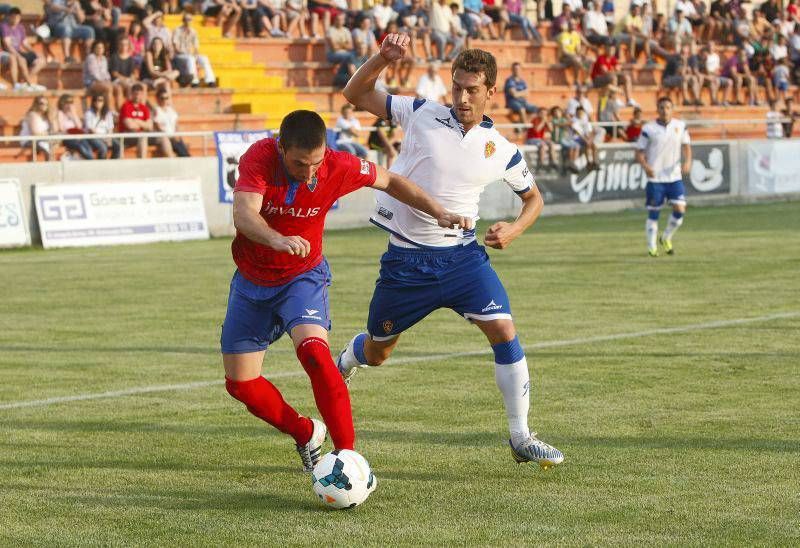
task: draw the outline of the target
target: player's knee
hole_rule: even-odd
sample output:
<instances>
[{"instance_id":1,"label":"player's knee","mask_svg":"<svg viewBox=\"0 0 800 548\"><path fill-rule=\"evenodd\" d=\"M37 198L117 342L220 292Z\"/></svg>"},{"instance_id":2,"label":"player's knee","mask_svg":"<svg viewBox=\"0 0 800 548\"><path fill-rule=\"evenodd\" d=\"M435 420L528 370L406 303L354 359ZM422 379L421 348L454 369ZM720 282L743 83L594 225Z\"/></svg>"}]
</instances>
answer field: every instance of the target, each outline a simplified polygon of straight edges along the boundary
<instances>
[{"instance_id":1,"label":"player's knee","mask_svg":"<svg viewBox=\"0 0 800 548\"><path fill-rule=\"evenodd\" d=\"M225 379L227 392L235 399L246 404L249 399L250 387L253 384L252 381L239 381L226 377Z\"/></svg>"},{"instance_id":2,"label":"player's knee","mask_svg":"<svg viewBox=\"0 0 800 548\"><path fill-rule=\"evenodd\" d=\"M511 340L492 345L492 349L494 353L495 363L503 365L508 364L514 364L524 358L524 350L520 343L517 335Z\"/></svg>"}]
</instances>

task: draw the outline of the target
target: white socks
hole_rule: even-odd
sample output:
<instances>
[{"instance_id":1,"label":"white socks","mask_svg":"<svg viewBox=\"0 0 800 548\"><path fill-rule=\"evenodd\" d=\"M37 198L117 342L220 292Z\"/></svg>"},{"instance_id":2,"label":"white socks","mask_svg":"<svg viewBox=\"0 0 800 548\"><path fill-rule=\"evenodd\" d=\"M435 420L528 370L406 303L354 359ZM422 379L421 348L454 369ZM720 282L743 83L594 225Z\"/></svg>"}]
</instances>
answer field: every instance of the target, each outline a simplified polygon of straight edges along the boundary
<instances>
[{"instance_id":1,"label":"white socks","mask_svg":"<svg viewBox=\"0 0 800 548\"><path fill-rule=\"evenodd\" d=\"M674 215L670 215L667 227L664 231L663 236L664 240L671 240L673 235L683 223L683 215L678 218Z\"/></svg>"},{"instance_id":2,"label":"white socks","mask_svg":"<svg viewBox=\"0 0 800 548\"><path fill-rule=\"evenodd\" d=\"M647 245L649 250L656 249L657 243L658 221L647 218L646 223L646 229Z\"/></svg>"},{"instance_id":3,"label":"white socks","mask_svg":"<svg viewBox=\"0 0 800 548\"><path fill-rule=\"evenodd\" d=\"M511 364L495 364L495 379L498 387L503 395L512 443L517 445L529 437L528 416L530 404L530 381L526 358L523 356L521 360Z\"/></svg>"}]
</instances>

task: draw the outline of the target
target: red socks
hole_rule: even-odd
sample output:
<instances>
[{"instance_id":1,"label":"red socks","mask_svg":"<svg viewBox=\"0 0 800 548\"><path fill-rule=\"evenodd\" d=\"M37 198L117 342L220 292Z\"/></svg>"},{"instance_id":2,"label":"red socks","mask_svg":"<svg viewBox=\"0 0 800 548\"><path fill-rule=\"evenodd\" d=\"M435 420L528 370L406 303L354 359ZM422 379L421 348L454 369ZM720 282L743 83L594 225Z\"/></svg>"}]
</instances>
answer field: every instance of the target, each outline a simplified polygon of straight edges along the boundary
<instances>
[{"instance_id":1,"label":"red socks","mask_svg":"<svg viewBox=\"0 0 800 548\"><path fill-rule=\"evenodd\" d=\"M310 337L303 340L297 348L297 356L310 378L316 404L328 429L333 443L336 449L353 449L355 438L349 392L331 356L329 346L325 340L315 337Z\"/></svg>"},{"instance_id":2,"label":"red socks","mask_svg":"<svg viewBox=\"0 0 800 548\"><path fill-rule=\"evenodd\" d=\"M298 414L293 408L286 403L277 388L263 377L260 376L254 379L246 381L235 381L226 377L226 388L230 395L243 403L251 413L265 421L279 430L293 437L298 444L307 444L312 435L313 425L311 420ZM347 403L347 409L349 414L349 397Z\"/></svg>"}]
</instances>

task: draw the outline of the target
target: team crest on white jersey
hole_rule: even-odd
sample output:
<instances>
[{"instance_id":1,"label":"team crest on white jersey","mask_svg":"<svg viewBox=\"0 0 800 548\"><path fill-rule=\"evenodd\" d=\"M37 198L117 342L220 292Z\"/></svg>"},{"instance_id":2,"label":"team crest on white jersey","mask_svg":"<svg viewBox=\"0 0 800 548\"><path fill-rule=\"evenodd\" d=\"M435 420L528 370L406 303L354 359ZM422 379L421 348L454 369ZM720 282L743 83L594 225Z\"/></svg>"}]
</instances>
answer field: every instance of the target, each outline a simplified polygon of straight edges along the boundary
<instances>
[{"instance_id":1,"label":"team crest on white jersey","mask_svg":"<svg viewBox=\"0 0 800 548\"><path fill-rule=\"evenodd\" d=\"M492 141L488 141L485 146L484 153L485 158L489 158L490 157L494 154L496 150L496 146L494 142Z\"/></svg>"}]
</instances>

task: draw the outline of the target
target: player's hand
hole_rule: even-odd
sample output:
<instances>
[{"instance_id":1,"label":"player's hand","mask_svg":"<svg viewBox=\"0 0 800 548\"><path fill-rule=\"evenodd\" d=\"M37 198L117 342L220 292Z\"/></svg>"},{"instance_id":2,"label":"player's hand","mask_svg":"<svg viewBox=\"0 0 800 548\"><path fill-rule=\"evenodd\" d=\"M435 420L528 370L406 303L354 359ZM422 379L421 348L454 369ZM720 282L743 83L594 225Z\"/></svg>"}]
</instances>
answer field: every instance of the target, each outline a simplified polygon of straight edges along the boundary
<instances>
[{"instance_id":1,"label":"player's hand","mask_svg":"<svg viewBox=\"0 0 800 548\"><path fill-rule=\"evenodd\" d=\"M381 44L380 55L389 63L399 60L403 58L410 43L410 37L405 34L399 34L391 33L386 36Z\"/></svg>"},{"instance_id":2,"label":"player's hand","mask_svg":"<svg viewBox=\"0 0 800 548\"><path fill-rule=\"evenodd\" d=\"M494 224L488 228L484 237L484 244L489 247L496 249L506 249L511 243L520 234L511 223L501 221Z\"/></svg>"},{"instance_id":3,"label":"player's hand","mask_svg":"<svg viewBox=\"0 0 800 548\"><path fill-rule=\"evenodd\" d=\"M270 242L270 247L279 252L284 252L293 255L298 255L302 257L307 257L310 253L311 249L310 242L299 236L279 236Z\"/></svg>"},{"instance_id":4,"label":"player's hand","mask_svg":"<svg viewBox=\"0 0 800 548\"><path fill-rule=\"evenodd\" d=\"M655 177L655 173L653 169L649 166L647 166L644 168L647 176L652 179L653 178Z\"/></svg>"},{"instance_id":5,"label":"player's hand","mask_svg":"<svg viewBox=\"0 0 800 548\"><path fill-rule=\"evenodd\" d=\"M438 225L443 228L460 228L464 230L469 230L475 227L474 219L446 211L437 219Z\"/></svg>"}]
</instances>

